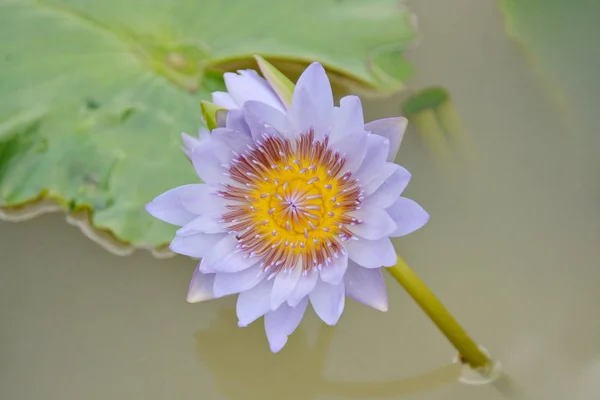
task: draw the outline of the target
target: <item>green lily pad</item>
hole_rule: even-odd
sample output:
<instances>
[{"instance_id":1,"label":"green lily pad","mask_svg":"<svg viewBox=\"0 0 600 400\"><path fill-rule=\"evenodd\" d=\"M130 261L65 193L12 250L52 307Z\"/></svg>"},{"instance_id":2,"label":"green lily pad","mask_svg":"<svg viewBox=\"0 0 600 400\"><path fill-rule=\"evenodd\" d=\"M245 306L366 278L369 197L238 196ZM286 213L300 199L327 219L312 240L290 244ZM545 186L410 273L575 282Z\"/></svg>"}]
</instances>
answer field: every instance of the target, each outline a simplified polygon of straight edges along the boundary
<instances>
[{"instance_id":1,"label":"green lily pad","mask_svg":"<svg viewBox=\"0 0 600 400\"><path fill-rule=\"evenodd\" d=\"M93 228L133 247L157 247L170 241L175 228L148 216L142 206L166 189L198 180L180 149L180 131L194 133L201 126L200 101L209 99L211 91L223 89L222 66L235 61L251 60L254 53L271 60L307 64L314 60L322 62L330 71L375 91L385 91L399 87L410 71L401 54L415 36L410 13L395 0L307 0L285 1L257 0L177 0L99 1L85 0L23 1L1 0L0 5L0 175L0 206L3 213L30 204L54 202L72 213L88 210Z\"/></svg>"}]
</instances>

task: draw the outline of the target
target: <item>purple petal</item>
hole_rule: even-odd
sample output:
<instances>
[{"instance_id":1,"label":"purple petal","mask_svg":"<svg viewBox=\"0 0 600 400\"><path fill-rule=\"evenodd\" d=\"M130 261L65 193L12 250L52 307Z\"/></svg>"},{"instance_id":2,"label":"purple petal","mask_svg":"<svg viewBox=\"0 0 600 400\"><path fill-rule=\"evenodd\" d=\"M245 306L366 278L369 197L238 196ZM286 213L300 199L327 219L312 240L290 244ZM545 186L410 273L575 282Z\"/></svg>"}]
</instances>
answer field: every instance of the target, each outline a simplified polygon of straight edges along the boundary
<instances>
[{"instance_id":1,"label":"purple petal","mask_svg":"<svg viewBox=\"0 0 600 400\"><path fill-rule=\"evenodd\" d=\"M308 302L307 297L295 307L291 307L286 304L281 305L276 311L272 311L266 314L264 319L266 335L270 346L271 351L275 353L281 350L287 342L288 338L295 330L303 318Z\"/></svg>"},{"instance_id":2,"label":"purple petal","mask_svg":"<svg viewBox=\"0 0 600 400\"><path fill-rule=\"evenodd\" d=\"M250 137L250 130L245 120L245 112L239 108L234 110L229 110L227 113L226 127L235 131L244 133Z\"/></svg>"},{"instance_id":3,"label":"purple petal","mask_svg":"<svg viewBox=\"0 0 600 400\"><path fill-rule=\"evenodd\" d=\"M402 117L397 117L395 118L389 118L373 121L365 125L365 130L384 137L390 141L389 153L388 154L387 161L393 162L397 154L408 122L406 118Z\"/></svg>"},{"instance_id":4,"label":"purple petal","mask_svg":"<svg viewBox=\"0 0 600 400\"><path fill-rule=\"evenodd\" d=\"M270 305L271 293L273 284L273 280L263 280L263 281L251 289L239 294L237 301L236 309L238 320L238 326L244 327L255 321L266 313L270 311Z\"/></svg>"},{"instance_id":5,"label":"purple petal","mask_svg":"<svg viewBox=\"0 0 600 400\"><path fill-rule=\"evenodd\" d=\"M387 208L396 201L407 186L411 178L410 172L404 168L396 164L392 164L394 169L393 174L389 177L378 187L374 193L365 200L365 205L371 205L383 208Z\"/></svg>"},{"instance_id":6,"label":"purple petal","mask_svg":"<svg viewBox=\"0 0 600 400\"><path fill-rule=\"evenodd\" d=\"M239 70L238 73L246 78L251 79L260 84L264 90L264 97L263 95L263 91L259 91L259 96L249 100L255 100L260 101L273 107L285 113L285 107L279 98L279 97L275 91L271 86L268 81L258 74L257 70L248 69L246 70Z\"/></svg>"},{"instance_id":7,"label":"purple petal","mask_svg":"<svg viewBox=\"0 0 600 400\"><path fill-rule=\"evenodd\" d=\"M212 95L212 102L218 106L228 109L234 109L239 108L238 104L235 102L231 95L225 92L213 92Z\"/></svg>"},{"instance_id":8,"label":"purple petal","mask_svg":"<svg viewBox=\"0 0 600 400\"><path fill-rule=\"evenodd\" d=\"M384 312L388 310L388 299L387 292L382 273L381 268L370 269L364 268L350 261L348 270L344 278L344 282L347 295L357 301Z\"/></svg>"},{"instance_id":9,"label":"purple petal","mask_svg":"<svg viewBox=\"0 0 600 400\"><path fill-rule=\"evenodd\" d=\"M217 221L221 218L221 214L214 214L208 214L202 215L196 218L178 230L177 233L179 235L189 235L197 233L205 233L209 234L218 233L225 233L226 231L225 226Z\"/></svg>"},{"instance_id":10,"label":"purple petal","mask_svg":"<svg viewBox=\"0 0 600 400\"><path fill-rule=\"evenodd\" d=\"M169 246L170 250L178 254L200 258L204 257L211 251L213 247L223 239L228 234L217 234L195 233L196 234L184 235L176 235Z\"/></svg>"},{"instance_id":11,"label":"purple petal","mask_svg":"<svg viewBox=\"0 0 600 400\"><path fill-rule=\"evenodd\" d=\"M209 130L205 128L200 128L197 137L194 137L186 133L182 133L183 151L189 159L193 150L197 145L211 139L211 135Z\"/></svg>"},{"instance_id":12,"label":"purple petal","mask_svg":"<svg viewBox=\"0 0 600 400\"><path fill-rule=\"evenodd\" d=\"M182 133L183 150L187 157L189 158L194 148L201 143L200 139L198 138L193 137L185 133Z\"/></svg>"},{"instance_id":13,"label":"purple petal","mask_svg":"<svg viewBox=\"0 0 600 400\"><path fill-rule=\"evenodd\" d=\"M313 103L320 110L324 110L328 108L333 108L333 96L331 86L325 70L322 65L316 62L312 62L304 71L299 78L296 85L296 89L303 89L305 88L310 95Z\"/></svg>"},{"instance_id":14,"label":"purple petal","mask_svg":"<svg viewBox=\"0 0 600 400\"><path fill-rule=\"evenodd\" d=\"M253 70L243 70L238 73L224 73L224 79L228 92L240 108L248 101L253 100L260 101L284 112L284 108L274 91L270 87L266 81Z\"/></svg>"},{"instance_id":15,"label":"purple petal","mask_svg":"<svg viewBox=\"0 0 600 400\"><path fill-rule=\"evenodd\" d=\"M325 70L321 64L315 62L309 65L299 78L296 85L292 100L292 106L296 96L296 92L301 93L305 91L309 95L311 102L315 108L315 118L312 126L315 131L315 136L317 140L321 140L328 131L329 133L332 122L333 102L333 96L331 86Z\"/></svg>"},{"instance_id":16,"label":"purple petal","mask_svg":"<svg viewBox=\"0 0 600 400\"><path fill-rule=\"evenodd\" d=\"M202 266L204 268L203 272L209 273L220 272L230 273L242 271L254 265L260 261L258 258L248 256L237 248L238 242L234 236L226 233L223 238L210 249L205 256L204 262Z\"/></svg>"},{"instance_id":17,"label":"purple petal","mask_svg":"<svg viewBox=\"0 0 600 400\"><path fill-rule=\"evenodd\" d=\"M206 143L202 143L194 148L190 157L194 167L199 177L205 182L209 184L219 184L225 180L224 174L226 171L222 165L223 163L216 152L211 140Z\"/></svg>"},{"instance_id":18,"label":"purple petal","mask_svg":"<svg viewBox=\"0 0 600 400\"><path fill-rule=\"evenodd\" d=\"M365 158L367 151L367 144L368 138L367 133L361 130L361 131L353 133L348 133L344 138L331 145L332 148L340 153L345 158L344 171L349 171L354 174L359 169Z\"/></svg>"},{"instance_id":19,"label":"purple petal","mask_svg":"<svg viewBox=\"0 0 600 400\"><path fill-rule=\"evenodd\" d=\"M363 162L357 172L356 177L360 181L361 185L367 196L371 195L381 184L386 179L390 176L393 171L383 179L378 178L387 163L386 159L389 149L389 140L377 135L369 135L367 142L367 151Z\"/></svg>"},{"instance_id":20,"label":"purple petal","mask_svg":"<svg viewBox=\"0 0 600 400\"><path fill-rule=\"evenodd\" d=\"M268 136L279 137L283 137L286 129L286 119L285 114L267 104L255 101L249 101L244 105L245 117L254 141L258 141L263 139L263 134Z\"/></svg>"},{"instance_id":21,"label":"purple petal","mask_svg":"<svg viewBox=\"0 0 600 400\"><path fill-rule=\"evenodd\" d=\"M387 212L397 225L397 229L389 235L392 237L397 237L407 235L424 226L429 221L429 215L421 206L411 199L399 197L396 202L386 209Z\"/></svg>"},{"instance_id":22,"label":"purple petal","mask_svg":"<svg viewBox=\"0 0 600 400\"><path fill-rule=\"evenodd\" d=\"M337 285L332 285L319 280L310 295L310 300L314 310L321 319L328 325L335 325L338 321L343 311L345 302L345 290L343 282Z\"/></svg>"},{"instance_id":23,"label":"purple petal","mask_svg":"<svg viewBox=\"0 0 600 400\"><path fill-rule=\"evenodd\" d=\"M198 266L196 267L189 285L189 288L186 301L190 303L195 303L203 301L212 299L216 297L213 293L213 286L215 275L213 274L205 274L200 271Z\"/></svg>"},{"instance_id":24,"label":"purple petal","mask_svg":"<svg viewBox=\"0 0 600 400\"><path fill-rule=\"evenodd\" d=\"M367 174L363 173L362 176L358 178L365 195L367 198L374 194L375 191L388 179L396 172L397 168L397 164L389 163L386 162L377 169L375 170L378 171L371 174Z\"/></svg>"},{"instance_id":25,"label":"purple petal","mask_svg":"<svg viewBox=\"0 0 600 400\"><path fill-rule=\"evenodd\" d=\"M213 214L218 213L223 213L227 211L223 199L216 195L217 188L204 184L196 184L192 185L186 185L187 189L180 192L179 196L181 203L185 209L197 215Z\"/></svg>"},{"instance_id":26,"label":"purple petal","mask_svg":"<svg viewBox=\"0 0 600 400\"><path fill-rule=\"evenodd\" d=\"M298 281L292 294L288 297L287 304L294 307L311 292L314 288L318 279L319 275L317 270L314 269L307 272L305 276L303 273Z\"/></svg>"},{"instance_id":27,"label":"purple petal","mask_svg":"<svg viewBox=\"0 0 600 400\"><path fill-rule=\"evenodd\" d=\"M232 151L240 154L247 150L247 146L249 146L253 144L252 138L248 135L234 130L229 128L217 128L212 131L212 137L214 142L220 144L228 149L229 149L230 156L231 158L236 157Z\"/></svg>"},{"instance_id":28,"label":"purple petal","mask_svg":"<svg viewBox=\"0 0 600 400\"><path fill-rule=\"evenodd\" d=\"M199 139L201 143L206 141L210 139L210 132L209 130L204 128L200 128L198 134Z\"/></svg>"},{"instance_id":29,"label":"purple petal","mask_svg":"<svg viewBox=\"0 0 600 400\"><path fill-rule=\"evenodd\" d=\"M235 155L232 152L230 147L222 140L215 140L214 132L217 130L226 129L228 128L217 128L212 131L210 139L206 141L201 142L197 147L195 147L191 154L193 155L195 150L199 148L206 148L206 151L214 154L219 161L221 165L227 165ZM194 161L192 158L192 162Z\"/></svg>"},{"instance_id":30,"label":"purple petal","mask_svg":"<svg viewBox=\"0 0 600 400\"><path fill-rule=\"evenodd\" d=\"M306 88L300 88L296 87L293 97L291 106L286 115L287 117L287 130L294 136L306 133L315 128L318 120L318 113L309 93ZM316 135L315 138L318 140L321 138Z\"/></svg>"},{"instance_id":31,"label":"purple petal","mask_svg":"<svg viewBox=\"0 0 600 400\"><path fill-rule=\"evenodd\" d=\"M198 216L186 208L183 204L181 198L182 194L199 185L185 185L170 190L158 196L145 206L146 210L150 215L163 221L175 225L182 226L190 222Z\"/></svg>"},{"instance_id":32,"label":"purple petal","mask_svg":"<svg viewBox=\"0 0 600 400\"><path fill-rule=\"evenodd\" d=\"M261 266L257 264L256 265L239 272L231 273L216 273L214 281L213 291L216 297L220 297L243 292L252 288L262 281L267 275Z\"/></svg>"},{"instance_id":33,"label":"purple petal","mask_svg":"<svg viewBox=\"0 0 600 400\"><path fill-rule=\"evenodd\" d=\"M364 132L364 122L362 105L360 99L356 96L345 96L340 101L340 107L335 109L333 116L333 121L331 135L331 143L335 144L346 139L348 135L353 133Z\"/></svg>"},{"instance_id":34,"label":"purple petal","mask_svg":"<svg viewBox=\"0 0 600 400\"><path fill-rule=\"evenodd\" d=\"M392 266L396 264L397 256L392 243L388 237L384 237L377 240L368 240L364 239L356 240L349 240L344 243L350 259L354 261L358 264L366 268L378 268L382 266Z\"/></svg>"},{"instance_id":35,"label":"purple petal","mask_svg":"<svg viewBox=\"0 0 600 400\"><path fill-rule=\"evenodd\" d=\"M302 271L302 269L299 265L292 269L278 272L274 280L271 302L271 309L276 310L280 305L286 301L293 292L300 278Z\"/></svg>"},{"instance_id":36,"label":"purple petal","mask_svg":"<svg viewBox=\"0 0 600 400\"><path fill-rule=\"evenodd\" d=\"M385 210L376 206L362 205L360 210L353 211L349 214L363 223L348 226L349 230L354 234L362 238L370 240L376 240L388 236L397 229L397 225Z\"/></svg>"},{"instance_id":37,"label":"purple petal","mask_svg":"<svg viewBox=\"0 0 600 400\"><path fill-rule=\"evenodd\" d=\"M323 266L320 272L320 276L321 280L327 283L334 285L338 285L342 280L346 271L348 264L348 257L346 253L341 253L338 257L332 259L331 263L327 264Z\"/></svg>"}]
</instances>

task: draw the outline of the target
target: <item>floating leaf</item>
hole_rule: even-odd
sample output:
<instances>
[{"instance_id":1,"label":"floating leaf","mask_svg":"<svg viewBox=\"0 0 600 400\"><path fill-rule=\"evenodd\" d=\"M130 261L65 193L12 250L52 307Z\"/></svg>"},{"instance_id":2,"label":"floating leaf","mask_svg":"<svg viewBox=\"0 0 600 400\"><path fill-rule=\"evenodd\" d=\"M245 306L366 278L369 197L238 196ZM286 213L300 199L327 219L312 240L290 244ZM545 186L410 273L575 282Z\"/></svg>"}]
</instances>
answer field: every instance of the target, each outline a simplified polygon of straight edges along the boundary
<instances>
[{"instance_id":1,"label":"floating leaf","mask_svg":"<svg viewBox=\"0 0 600 400\"><path fill-rule=\"evenodd\" d=\"M195 133L201 125L200 100L210 100L210 91L223 89L222 65L252 59L253 54L260 54L272 62L282 61L306 64L314 60L322 63L334 73L375 91L388 91L399 87L409 71L401 53L414 37L410 14L395 0L307 0L285 1L257 0L149 0L127 1L58 0L52 1L0 0L0 105L0 205L4 213L27 204L52 200L74 213L90 210L92 227L134 247L156 247L169 241L175 228L148 216L142 206L156 195L175 186L198 180L181 151L180 132Z\"/></svg>"},{"instance_id":2,"label":"floating leaf","mask_svg":"<svg viewBox=\"0 0 600 400\"><path fill-rule=\"evenodd\" d=\"M441 87L430 87L414 93L403 103L403 114L418 131L424 144L428 147L430 153L443 167L447 166L447 161L456 156L466 159L473 159L475 152L473 143L463 126L460 116L454 106L450 95L447 90Z\"/></svg>"},{"instance_id":3,"label":"floating leaf","mask_svg":"<svg viewBox=\"0 0 600 400\"><path fill-rule=\"evenodd\" d=\"M600 101L600 81L597 74L600 69L600 54L597 50L600 33L600 1L590 0L561 1L557 0L501 0L500 4L505 14L507 32L521 45L533 66L543 79L546 86L555 97L562 110L569 119L573 117L583 123L586 129L595 129L596 123L597 105Z\"/></svg>"}]
</instances>

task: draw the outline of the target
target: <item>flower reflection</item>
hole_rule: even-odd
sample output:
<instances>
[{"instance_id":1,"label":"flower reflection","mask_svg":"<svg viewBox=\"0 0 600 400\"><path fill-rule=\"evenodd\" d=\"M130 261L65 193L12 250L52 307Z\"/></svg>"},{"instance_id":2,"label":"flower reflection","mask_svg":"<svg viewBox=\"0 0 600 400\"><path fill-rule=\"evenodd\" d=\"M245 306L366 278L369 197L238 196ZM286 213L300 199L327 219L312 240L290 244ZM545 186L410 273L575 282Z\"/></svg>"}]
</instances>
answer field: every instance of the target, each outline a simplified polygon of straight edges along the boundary
<instances>
[{"instance_id":1,"label":"flower reflection","mask_svg":"<svg viewBox=\"0 0 600 400\"><path fill-rule=\"evenodd\" d=\"M263 332L260 326L251 325L244 329L232 329L230 322L235 313L234 309L219 309L217 318L209 329L196 332L195 337L197 356L201 364L206 364L214 375L216 390L232 400L269 399L303 400L326 396L333 396L350 399L357 398L396 398L435 389L456 382L459 371L458 366L452 364L415 376L386 381L372 382L341 382L328 379L323 372L328 356L328 352L335 328L324 325L320 326L316 344L311 346L304 328L300 327L295 335L291 337L285 350L275 355L264 351L263 342Z\"/></svg>"}]
</instances>

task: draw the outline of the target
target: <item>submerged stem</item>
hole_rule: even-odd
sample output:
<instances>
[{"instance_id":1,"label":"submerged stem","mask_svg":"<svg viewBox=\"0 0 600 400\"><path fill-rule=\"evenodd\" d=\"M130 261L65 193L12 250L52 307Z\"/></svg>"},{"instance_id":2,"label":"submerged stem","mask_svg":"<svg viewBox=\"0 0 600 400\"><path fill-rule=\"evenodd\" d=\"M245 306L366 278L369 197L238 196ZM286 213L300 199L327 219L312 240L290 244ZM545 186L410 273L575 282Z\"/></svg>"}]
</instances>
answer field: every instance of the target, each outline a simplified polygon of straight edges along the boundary
<instances>
[{"instance_id":1,"label":"submerged stem","mask_svg":"<svg viewBox=\"0 0 600 400\"><path fill-rule=\"evenodd\" d=\"M487 355L481 351L477 344L473 341L462 327L444 306L441 302L419 277L406 263L399 255L397 263L394 267L386 268L398 283L400 283L404 288L436 325L458 351L461 358L473 368L480 369L484 369L491 365L491 361Z\"/></svg>"}]
</instances>

